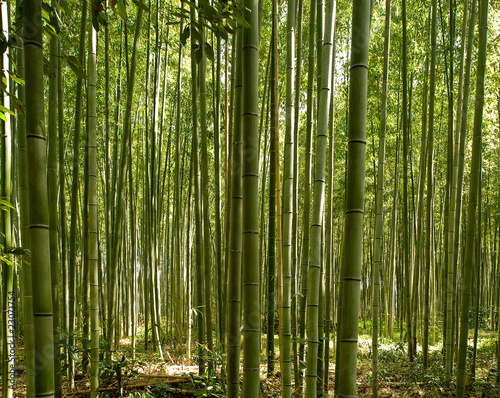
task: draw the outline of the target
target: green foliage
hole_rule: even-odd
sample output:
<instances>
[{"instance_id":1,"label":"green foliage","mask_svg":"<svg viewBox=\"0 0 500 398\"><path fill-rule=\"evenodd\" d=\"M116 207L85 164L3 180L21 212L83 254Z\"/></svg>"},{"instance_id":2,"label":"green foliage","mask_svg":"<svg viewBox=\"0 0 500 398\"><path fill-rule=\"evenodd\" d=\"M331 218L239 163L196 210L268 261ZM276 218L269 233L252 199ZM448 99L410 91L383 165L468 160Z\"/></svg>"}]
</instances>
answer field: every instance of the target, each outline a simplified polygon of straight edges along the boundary
<instances>
[{"instance_id":1,"label":"green foliage","mask_svg":"<svg viewBox=\"0 0 500 398\"><path fill-rule=\"evenodd\" d=\"M8 265L13 267L16 265L12 260L11 255L17 256L21 262L23 261L22 256L30 251L19 247L6 247L0 242L0 261L4 262ZM4 199L0 199L0 211L10 211L15 209L10 202ZM0 104L0 118L3 119L3 115L1 111L5 108ZM0 232L1 235L4 236L3 232Z\"/></svg>"},{"instance_id":2,"label":"green foliage","mask_svg":"<svg viewBox=\"0 0 500 398\"><path fill-rule=\"evenodd\" d=\"M117 8L116 9L119 16L126 22L128 17L127 16L124 0L118 0L118 1L114 3L117 4Z\"/></svg>"},{"instance_id":3,"label":"green foliage","mask_svg":"<svg viewBox=\"0 0 500 398\"><path fill-rule=\"evenodd\" d=\"M160 396L152 393L147 390L143 390L141 391L137 391L131 392L125 397L128 398L152 398ZM153 387L152 390L156 388L154 387Z\"/></svg>"},{"instance_id":4,"label":"green foliage","mask_svg":"<svg viewBox=\"0 0 500 398\"><path fill-rule=\"evenodd\" d=\"M478 325L479 329L483 329L484 330L488 329L490 316L490 310L487 308L483 307L479 307L478 312ZM474 328L476 308L475 306L470 306L469 309L469 328Z\"/></svg>"},{"instance_id":5,"label":"green foliage","mask_svg":"<svg viewBox=\"0 0 500 398\"><path fill-rule=\"evenodd\" d=\"M106 365L106 363L101 360L100 365L101 370L100 372L101 376L104 375L114 374L116 378L121 395L122 391L123 382L128 379L135 378L140 374L136 369L138 364L144 366L145 364L141 362L134 359L130 360L123 355L120 359L114 359L111 361L111 365Z\"/></svg>"},{"instance_id":6,"label":"green foliage","mask_svg":"<svg viewBox=\"0 0 500 398\"><path fill-rule=\"evenodd\" d=\"M142 9L143 11L148 12L149 12L149 8L142 2L139 0L132 0L136 6Z\"/></svg>"},{"instance_id":7,"label":"green foliage","mask_svg":"<svg viewBox=\"0 0 500 398\"><path fill-rule=\"evenodd\" d=\"M219 380L215 374L211 373L207 373L206 375L200 376L189 375L188 378L192 384L197 390L195 394L196 397L223 397L222 386Z\"/></svg>"},{"instance_id":8,"label":"green foliage","mask_svg":"<svg viewBox=\"0 0 500 398\"><path fill-rule=\"evenodd\" d=\"M76 56L72 56L66 55L63 54L63 56L67 62L71 69L77 76L78 77L82 79L86 79L87 76L80 62Z\"/></svg>"}]
</instances>

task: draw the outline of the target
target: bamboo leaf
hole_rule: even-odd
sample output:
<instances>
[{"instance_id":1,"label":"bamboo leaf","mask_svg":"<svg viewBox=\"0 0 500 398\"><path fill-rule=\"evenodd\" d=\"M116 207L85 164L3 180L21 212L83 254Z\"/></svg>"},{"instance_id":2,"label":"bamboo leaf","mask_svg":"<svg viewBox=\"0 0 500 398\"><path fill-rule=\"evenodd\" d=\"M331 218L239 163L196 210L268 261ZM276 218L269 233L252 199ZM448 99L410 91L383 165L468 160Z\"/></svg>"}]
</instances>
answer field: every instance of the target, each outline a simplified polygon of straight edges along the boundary
<instances>
[{"instance_id":1,"label":"bamboo leaf","mask_svg":"<svg viewBox=\"0 0 500 398\"><path fill-rule=\"evenodd\" d=\"M194 26L193 27L191 31L191 34L193 38L196 42L199 42L201 40L201 36L198 29Z\"/></svg>"},{"instance_id":2,"label":"bamboo leaf","mask_svg":"<svg viewBox=\"0 0 500 398\"><path fill-rule=\"evenodd\" d=\"M48 3L44 2L42 4L42 10L50 14L52 12L52 8Z\"/></svg>"},{"instance_id":3,"label":"bamboo leaf","mask_svg":"<svg viewBox=\"0 0 500 398\"><path fill-rule=\"evenodd\" d=\"M126 8L124 2L124 0L118 0L117 3L117 7L116 9L119 15L125 22L127 21L127 17Z\"/></svg>"},{"instance_id":4,"label":"bamboo leaf","mask_svg":"<svg viewBox=\"0 0 500 398\"><path fill-rule=\"evenodd\" d=\"M243 27L247 29L250 28L250 24L245 20L243 16L242 16L238 13L234 13L233 16L236 21L237 22Z\"/></svg>"},{"instance_id":5,"label":"bamboo leaf","mask_svg":"<svg viewBox=\"0 0 500 398\"><path fill-rule=\"evenodd\" d=\"M99 12L97 18L99 22L105 26L108 24L107 14L101 12L100 14Z\"/></svg>"},{"instance_id":6,"label":"bamboo leaf","mask_svg":"<svg viewBox=\"0 0 500 398\"><path fill-rule=\"evenodd\" d=\"M18 99L17 97L13 96L11 96L11 100L14 106L14 108L18 113L18 115L20 115L24 117L25 115L24 108L25 110L25 104Z\"/></svg>"},{"instance_id":7,"label":"bamboo leaf","mask_svg":"<svg viewBox=\"0 0 500 398\"><path fill-rule=\"evenodd\" d=\"M92 8L96 11L98 12L103 11L105 10L104 5L98 0L92 0L91 3Z\"/></svg>"},{"instance_id":8,"label":"bamboo leaf","mask_svg":"<svg viewBox=\"0 0 500 398\"><path fill-rule=\"evenodd\" d=\"M0 111L5 114L5 113L9 114L13 116L16 115L11 110L0 104Z\"/></svg>"},{"instance_id":9,"label":"bamboo leaf","mask_svg":"<svg viewBox=\"0 0 500 398\"><path fill-rule=\"evenodd\" d=\"M202 58L202 50L201 46L198 46L195 51L196 62L199 64L201 62Z\"/></svg>"},{"instance_id":10,"label":"bamboo leaf","mask_svg":"<svg viewBox=\"0 0 500 398\"><path fill-rule=\"evenodd\" d=\"M70 10L69 8L66 0L60 0L59 3L59 7L66 15L70 14Z\"/></svg>"},{"instance_id":11,"label":"bamboo leaf","mask_svg":"<svg viewBox=\"0 0 500 398\"><path fill-rule=\"evenodd\" d=\"M17 255L23 255L27 253L29 251L20 247L11 247L13 248L8 248L6 251L6 253Z\"/></svg>"},{"instance_id":12,"label":"bamboo leaf","mask_svg":"<svg viewBox=\"0 0 500 398\"><path fill-rule=\"evenodd\" d=\"M0 259L9 266L14 267L14 263L10 260L9 256L6 256L1 253L0 254Z\"/></svg>"},{"instance_id":13,"label":"bamboo leaf","mask_svg":"<svg viewBox=\"0 0 500 398\"><path fill-rule=\"evenodd\" d=\"M186 15L176 11L172 11L174 12L171 12L171 15L181 19L186 18Z\"/></svg>"},{"instance_id":14,"label":"bamboo leaf","mask_svg":"<svg viewBox=\"0 0 500 398\"><path fill-rule=\"evenodd\" d=\"M143 11L148 12L149 12L149 8L143 3L139 0L132 0L136 6L142 9Z\"/></svg>"},{"instance_id":15,"label":"bamboo leaf","mask_svg":"<svg viewBox=\"0 0 500 398\"><path fill-rule=\"evenodd\" d=\"M83 79L87 78L86 77L85 71L83 69L77 57L73 56L71 56L63 55L67 62L70 67L77 76Z\"/></svg>"},{"instance_id":16,"label":"bamboo leaf","mask_svg":"<svg viewBox=\"0 0 500 398\"><path fill-rule=\"evenodd\" d=\"M16 83L24 87L25 83L24 79L20 76L13 72L9 71L9 73L11 77L14 81Z\"/></svg>"},{"instance_id":17,"label":"bamboo leaf","mask_svg":"<svg viewBox=\"0 0 500 398\"><path fill-rule=\"evenodd\" d=\"M101 13L95 12L91 12L92 24L94 28L98 33L99 30L99 26L98 15Z\"/></svg>"},{"instance_id":18,"label":"bamboo leaf","mask_svg":"<svg viewBox=\"0 0 500 398\"><path fill-rule=\"evenodd\" d=\"M234 19L230 18L227 19L228 25L226 28L230 33L234 33L236 29L236 23Z\"/></svg>"},{"instance_id":19,"label":"bamboo leaf","mask_svg":"<svg viewBox=\"0 0 500 398\"><path fill-rule=\"evenodd\" d=\"M186 26L181 34L180 38L182 45L185 45L190 35L190 27L188 26Z\"/></svg>"},{"instance_id":20,"label":"bamboo leaf","mask_svg":"<svg viewBox=\"0 0 500 398\"><path fill-rule=\"evenodd\" d=\"M214 59L214 52L212 46L208 43L206 42L204 47L205 51L205 54L207 58L211 61L215 60Z\"/></svg>"}]
</instances>

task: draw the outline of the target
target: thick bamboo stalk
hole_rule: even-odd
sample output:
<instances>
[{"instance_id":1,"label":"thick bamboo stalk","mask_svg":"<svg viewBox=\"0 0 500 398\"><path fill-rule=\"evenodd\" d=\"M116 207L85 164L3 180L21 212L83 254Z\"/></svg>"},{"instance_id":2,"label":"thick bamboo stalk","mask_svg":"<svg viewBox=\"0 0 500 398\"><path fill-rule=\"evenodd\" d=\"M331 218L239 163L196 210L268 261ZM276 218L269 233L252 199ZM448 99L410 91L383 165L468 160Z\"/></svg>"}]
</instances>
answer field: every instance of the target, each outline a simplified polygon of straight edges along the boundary
<instances>
[{"instance_id":1,"label":"thick bamboo stalk","mask_svg":"<svg viewBox=\"0 0 500 398\"><path fill-rule=\"evenodd\" d=\"M234 101L233 116L234 120L233 129L231 167L231 196L229 244L228 256L227 317L227 397L232 398L238 397L240 393L240 378L239 374L240 362L241 335L240 331L241 321L241 273L242 251L242 181L241 176L242 154L242 133L241 117L242 95L242 41L241 28L238 28L236 35L236 70L234 84Z\"/></svg>"},{"instance_id":2,"label":"thick bamboo stalk","mask_svg":"<svg viewBox=\"0 0 500 398\"><path fill-rule=\"evenodd\" d=\"M340 351L338 361L338 381L336 394L340 397L351 397L356 396L356 358L358 331L358 318L361 272L361 262L363 226L364 191L366 144L367 79L368 75L368 52L370 32L370 1L359 0L353 2L352 35L350 82L349 117L349 131L347 161L346 207L344 237L343 291L340 337Z\"/></svg>"},{"instance_id":3,"label":"thick bamboo stalk","mask_svg":"<svg viewBox=\"0 0 500 398\"><path fill-rule=\"evenodd\" d=\"M243 306L243 332L244 336L243 373L243 398L257 398L260 393L260 299L259 250L259 214L258 210L259 198L259 128L259 102L258 87L259 67L260 23L258 0L243 0L244 16L249 25L242 28L242 108L241 112L242 124L242 150L244 155L242 162L242 206L245 210L242 216L242 244L243 254L242 258Z\"/></svg>"},{"instance_id":4,"label":"thick bamboo stalk","mask_svg":"<svg viewBox=\"0 0 500 398\"><path fill-rule=\"evenodd\" d=\"M26 75L25 90L31 94L26 97L26 130L28 157L31 257L31 261L33 288L34 340L35 363L35 397L54 397L54 363L52 359L46 361L44 356L47 352L52 354L54 350L53 331L53 320L50 269L48 196L47 192L47 177L46 140L42 126L44 113L42 23L41 15L41 2L34 0L25 0L24 5L24 40Z\"/></svg>"},{"instance_id":5,"label":"thick bamboo stalk","mask_svg":"<svg viewBox=\"0 0 500 398\"><path fill-rule=\"evenodd\" d=\"M23 326L25 351L26 381L26 397L30 398L34 397L34 342L32 289L31 266L30 268L31 258L29 251L23 254L22 276L23 308ZM28 168L26 134L26 120L18 111L18 116L16 121L18 142L19 181L18 185L19 193L19 200L20 204L19 209L22 248L29 250L30 245L29 220ZM24 79L24 50L20 48L17 54L17 65L19 75ZM19 29L22 29L22 24L23 18L20 0L18 0L16 6L16 16ZM25 89L23 85L18 85L17 92L17 96L20 101L25 102Z\"/></svg>"}]
</instances>

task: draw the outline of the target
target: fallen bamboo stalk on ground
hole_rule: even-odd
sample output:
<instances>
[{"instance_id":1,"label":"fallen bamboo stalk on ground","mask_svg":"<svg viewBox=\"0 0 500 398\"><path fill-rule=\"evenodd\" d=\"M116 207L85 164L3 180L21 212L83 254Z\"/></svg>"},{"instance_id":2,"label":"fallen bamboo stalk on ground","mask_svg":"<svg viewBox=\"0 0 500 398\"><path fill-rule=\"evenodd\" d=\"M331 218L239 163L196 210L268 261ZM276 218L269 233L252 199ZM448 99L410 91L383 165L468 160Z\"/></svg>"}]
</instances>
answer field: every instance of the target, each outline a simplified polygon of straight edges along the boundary
<instances>
[{"instance_id":1,"label":"fallen bamboo stalk on ground","mask_svg":"<svg viewBox=\"0 0 500 398\"><path fill-rule=\"evenodd\" d=\"M178 377L170 380L165 380L160 383L163 384L167 384L167 385L184 383L190 381L186 378L182 378ZM142 383L140 384L133 384L123 385L121 388L124 389L131 389L147 387L151 386L151 383ZM84 395L88 395L92 392L89 390L85 390L83 391L76 391L63 394L64 397L73 396ZM99 388L98 392L115 391L121 389L117 386L112 387L105 387ZM181 390L170 387L170 390ZM155 376L154 378L159 378L162 376ZM182 389L187 395L188 392Z\"/></svg>"}]
</instances>

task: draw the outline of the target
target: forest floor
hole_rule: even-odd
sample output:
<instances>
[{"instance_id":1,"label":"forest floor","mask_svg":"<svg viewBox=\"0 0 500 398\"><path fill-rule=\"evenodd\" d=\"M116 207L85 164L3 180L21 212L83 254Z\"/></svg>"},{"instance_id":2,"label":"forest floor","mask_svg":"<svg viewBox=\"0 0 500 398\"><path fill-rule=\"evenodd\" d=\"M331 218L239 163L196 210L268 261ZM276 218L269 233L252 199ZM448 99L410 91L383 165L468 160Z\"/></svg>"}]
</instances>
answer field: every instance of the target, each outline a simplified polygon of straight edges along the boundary
<instances>
[{"instance_id":1,"label":"forest floor","mask_svg":"<svg viewBox=\"0 0 500 398\"><path fill-rule=\"evenodd\" d=\"M138 340L135 360L130 357L130 340L122 339L118 358L107 371L108 377L101 376L101 397L151 398L156 397L225 397L220 372L211 377L197 377L198 369L193 360L181 355L186 346L172 341L164 346L164 358L143 349L144 340ZM428 368L425 372L422 365L422 351L419 345L414 363L408 363L406 345L399 341L381 338L379 349L379 374L378 391L379 397L455 397L454 388L446 389L444 385L444 373L442 343L430 347ZM469 397L497 397L496 376L496 346L497 332L482 330L479 334L477 356L476 379L469 373L467 377L467 391ZM358 397L373 397L371 385L372 372L371 353L371 338L369 328L365 330L361 329L358 347ZM279 365L274 366L277 370L271 378L267 378L266 358L263 351L261 361L261 397L281 397ZM77 381L72 388L63 379L63 397L86 397L90 396L89 379L81 374L81 364L77 364ZM25 390L23 365L23 351L22 346L17 351L17 364L18 374L15 397L25 397ZM333 395L335 365L333 359L330 366L329 389L328 397ZM472 346L469 350L468 367L469 372L472 356Z\"/></svg>"}]
</instances>

